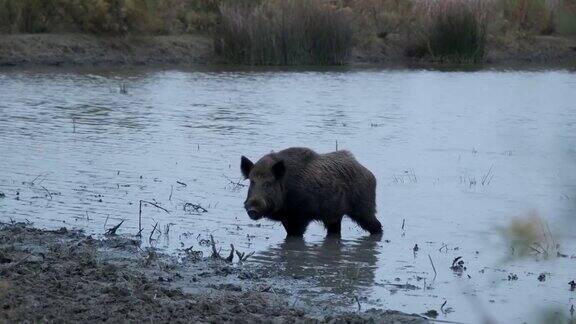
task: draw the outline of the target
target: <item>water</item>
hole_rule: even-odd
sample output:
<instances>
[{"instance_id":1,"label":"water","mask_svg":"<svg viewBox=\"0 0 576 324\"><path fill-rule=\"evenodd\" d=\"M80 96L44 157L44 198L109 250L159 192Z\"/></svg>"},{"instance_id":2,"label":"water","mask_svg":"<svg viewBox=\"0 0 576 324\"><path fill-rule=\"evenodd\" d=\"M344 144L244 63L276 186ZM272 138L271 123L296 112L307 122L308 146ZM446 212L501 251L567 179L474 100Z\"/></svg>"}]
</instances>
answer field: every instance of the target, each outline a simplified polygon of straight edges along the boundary
<instances>
[{"instance_id":1,"label":"water","mask_svg":"<svg viewBox=\"0 0 576 324\"><path fill-rule=\"evenodd\" d=\"M256 251L252 261L277 270L283 275L311 279L312 286L299 294L319 300L337 301L349 309L377 307L420 313L436 308L442 320L476 322L489 318L502 323L537 321L544 311L555 310L567 317L576 297L567 283L576 277L576 241L575 228L576 172L576 73L567 70L450 72L419 70L331 70L307 71L226 70L100 71L0 71L0 190L7 196L0 200L0 221L30 221L41 227L76 227L97 234L125 219L118 233L138 233L139 200L155 202L170 213L145 203L142 209L143 235L147 242L155 223L162 233L170 226L169 235L154 232L154 244L169 251L188 246L207 250L199 243L211 233L223 248L232 243L243 252ZM306 146L321 152L347 148L378 177L378 215L386 232L381 241L373 240L346 219L341 242L324 238L325 231L320 225L311 225L303 241L285 240L282 225L268 221L252 222L241 207L247 191L239 170L241 154L255 160L266 153L292 146ZM516 217L525 217L536 212L550 228L565 257L510 259L511 248L500 232ZM457 256L462 256L467 270L460 275L448 268ZM195 212L187 203L199 204L208 212ZM126 84L128 94L119 94L120 85ZM510 273L517 274L518 280L507 280ZM549 250L556 253L549 235ZM545 271L546 281L536 280Z\"/></svg>"}]
</instances>

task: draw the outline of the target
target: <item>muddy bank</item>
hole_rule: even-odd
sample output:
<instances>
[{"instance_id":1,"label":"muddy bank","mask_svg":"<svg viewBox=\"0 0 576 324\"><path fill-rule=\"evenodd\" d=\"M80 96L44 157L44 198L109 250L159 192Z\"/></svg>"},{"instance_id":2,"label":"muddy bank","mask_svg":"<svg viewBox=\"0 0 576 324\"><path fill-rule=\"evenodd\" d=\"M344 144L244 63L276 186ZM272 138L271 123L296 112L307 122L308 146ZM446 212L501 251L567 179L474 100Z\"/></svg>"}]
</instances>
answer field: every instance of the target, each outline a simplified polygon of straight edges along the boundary
<instances>
[{"instance_id":1,"label":"muddy bank","mask_svg":"<svg viewBox=\"0 0 576 324\"><path fill-rule=\"evenodd\" d=\"M576 63L576 37L544 36L536 36L523 39L500 37L488 37L487 52L485 63L490 64L511 64L518 65L536 63L553 66L560 64ZM368 46L354 48L352 62L354 64L370 64L403 63L432 63L429 57L425 57L421 49L411 45L412 41L408 40L405 36L398 34L391 34L372 43Z\"/></svg>"},{"instance_id":2,"label":"muddy bank","mask_svg":"<svg viewBox=\"0 0 576 324\"><path fill-rule=\"evenodd\" d=\"M125 66L198 65L215 65L224 63L214 52L212 39L207 35L149 36L113 37L101 37L84 34L24 34L8 35L0 35L0 66ZM537 63L554 66L560 64L576 62L576 37L537 36L520 40L516 39L494 38L489 39L486 62L496 64L518 64ZM427 59L418 58L418 53L410 53L406 39L400 35L391 34L368 45L355 47L349 64L353 66L364 65L398 65L416 63L427 63Z\"/></svg>"},{"instance_id":3,"label":"muddy bank","mask_svg":"<svg viewBox=\"0 0 576 324\"><path fill-rule=\"evenodd\" d=\"M138 240L113 236L101 240L65 228L55 231L38 230L21 223L0 224L0 322L72 322L131 321L173 322L298 323L427 323L425 318L393 311L368 310L362 313L339 313L332 310L325 314L315 313L312 305L290 307L283 293L290 285L275 284L275 275L262 273L257 267L241 263L236 255L232 262L204 255L192 249L182 249L179 256L169 256L150 249L141 248Z\"/></svg>"},{"instance_id":4,"label":"muddy bank","mask_svg":"<svg viewBox=\"0 0 576 324\"><path fill-rule=\"evenodd\" d=\"M82 66L150 65L177 64L187 65L204 64L211 63L214 58L211 38L199 35L159 36L107 37L100 37L84 34L25 34L21 35L0 35L0 66L21 66L26 65L49 66L77 65Z\"/></svg>"}]
</instances>

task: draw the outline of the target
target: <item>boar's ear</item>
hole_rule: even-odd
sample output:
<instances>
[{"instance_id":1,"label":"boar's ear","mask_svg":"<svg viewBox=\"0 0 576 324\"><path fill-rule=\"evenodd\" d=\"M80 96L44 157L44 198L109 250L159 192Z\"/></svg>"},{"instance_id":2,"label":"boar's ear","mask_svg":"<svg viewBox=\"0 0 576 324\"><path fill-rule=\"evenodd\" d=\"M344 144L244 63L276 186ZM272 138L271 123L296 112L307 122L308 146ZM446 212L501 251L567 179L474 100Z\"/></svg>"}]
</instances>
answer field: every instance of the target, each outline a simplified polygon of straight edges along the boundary
<instances>
[{"instance_id":1,"label":"boar's ear","mask_svg":"<svg viewBox=\"0 0 576 324\"><path fill-rule=\"evenodd\" d=\"M249 177L250 172L252 169L254 165L249 159L244 156L242 156L241 159L241 170L243 175L245 179L248 179Z\"/></svg>"},{"instance_id":2,"label":"boar's ear","mask_svg":"<svg viewBox=\"0 0 576 324\"><path fill-rule=\"evenodd\" d=\"M272 167L272 172L276 179L279 179L283 177L286 171L284 161L281 160L281 161L276 162Z\"/></svg>"}]
</instances>

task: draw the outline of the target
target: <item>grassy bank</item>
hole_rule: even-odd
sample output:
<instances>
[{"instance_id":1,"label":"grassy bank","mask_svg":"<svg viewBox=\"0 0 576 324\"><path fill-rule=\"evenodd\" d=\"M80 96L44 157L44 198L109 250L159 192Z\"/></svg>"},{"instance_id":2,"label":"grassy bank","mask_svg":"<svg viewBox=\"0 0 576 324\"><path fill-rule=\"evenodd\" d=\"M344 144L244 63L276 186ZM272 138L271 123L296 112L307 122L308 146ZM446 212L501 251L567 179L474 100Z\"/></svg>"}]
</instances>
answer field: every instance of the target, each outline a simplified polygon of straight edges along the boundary
<instances>
[{"instance_id":1,"label":"grassy bank","mask_svg":"<svg viewBox=\"0 0 576 324\"><path fill-rule=\"evenodd\" d=\"M516 55L519 60L556 60L560 57L572 58L573 41L576 37L576 0L295 0L177 0L169 1L147 0L0 0L0 34L73 33L120 37L197 34L204 33L213 39L214 51L224 60L231 63L259 65L340 65L360 60L373 61L400 60L446 62L481 62L505 57L512 61Z\"/></svg>"}]
</instances>

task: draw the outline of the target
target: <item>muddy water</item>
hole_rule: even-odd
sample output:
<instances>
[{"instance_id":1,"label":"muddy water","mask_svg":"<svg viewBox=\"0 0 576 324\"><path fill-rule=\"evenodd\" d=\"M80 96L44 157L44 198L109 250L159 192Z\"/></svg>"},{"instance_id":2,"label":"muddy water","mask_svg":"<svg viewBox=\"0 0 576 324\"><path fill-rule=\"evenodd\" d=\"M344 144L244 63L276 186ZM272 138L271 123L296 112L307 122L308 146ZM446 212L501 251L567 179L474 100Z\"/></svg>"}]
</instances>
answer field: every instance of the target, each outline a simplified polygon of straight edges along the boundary
<instances>
[{"instance_id":1,"label":"muddy water","mask_svg":"<svg viewBox=\"0 0 576 324\"><path fill-rule=\"evenodd\" d=\"M567 283L576 277L575 190L576 176L576 73L566 70L453 72L417 70L229 71L68 71L8 71L0 72L0 191L6 195L0 201L0 221L27 220L44 227L77 227L98 234L123 220L119 233L138 233L139 200L154 202L168 211L145 204L142 209L143 238L169 251L188 246L208 251L205 241L212 233L225 252L230 242L243 252L256 251L251 260L285 276L308 279L310 286L294 293L294 304L303 299L326 301L352 309L376 307L421 313L434 308L442 320L476 322L490 318L503 323L535 321L552 309L567 317L576 296ZM321 225L311 225L304 240L285 240L281 225L266 221L252 222L241 208L247 190L240 178L239 163L241 154L256 159L267 152L293 146L307 146L321 152L347 148L378 177L378 215L386 230L382 240L371 239L350 221L345 221L341 241L325 239ZM523 259L511 258L512 249L499 230L509 225L513 217L525 217L536 212L550 228L547 248L554 255L556 241L565 257L542 258L543 253ZM461 255L466 269L461 274L450 269L453 260ZM158 231L149 236L156 222ZM119 93L123 83L128 93ZM545 272L545 282L536 279ZM514 273L518 280L507 280Z\"/></svg>"}]
</instances>

